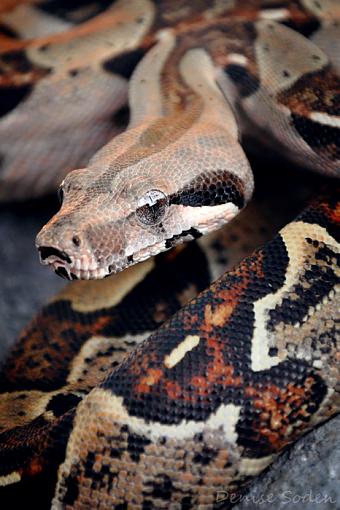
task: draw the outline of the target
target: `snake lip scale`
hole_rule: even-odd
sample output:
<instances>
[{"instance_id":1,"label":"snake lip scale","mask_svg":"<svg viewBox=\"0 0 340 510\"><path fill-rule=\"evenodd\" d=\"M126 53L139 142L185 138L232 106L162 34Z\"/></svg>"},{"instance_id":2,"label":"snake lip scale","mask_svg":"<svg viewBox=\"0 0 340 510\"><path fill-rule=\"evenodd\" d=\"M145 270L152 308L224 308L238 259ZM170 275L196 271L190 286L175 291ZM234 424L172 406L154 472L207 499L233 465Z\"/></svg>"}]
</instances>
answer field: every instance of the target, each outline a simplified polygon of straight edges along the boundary
<instances>
[{"instance_id":1,"label":"snake lip scale","mask_svg":"<svg viewBox=\"0 0 340 510\"><path fill-rule=\"evenodd\" d=\"M67 255L57 251L51 255L45 256L44 247L39 247L40 262L44 265L48 265L60 276L65 279L72 280L83 279L81 280L101 279L106 277L119 271L114 266L109 264L104 267L100 267L90 254L88 256L84 255L80 258L71 258ZM163 250L165 246L169 243L168 248L176 244L174 238L165 239L165 243L156 243L152 246L131 255L127 255L123 266L126 268L133 264L141 262L147 259ZM194 233L188 231L176 236L179 240L183 237L196 238L201 236L198 232ZM47 250L51 251L49 247Z\"/></svg>"},{"instance_id":2,"label":"snake lip scale","mask_svg":"<svg viewBox=\"0 0 340 510\"><path fill-rule=\"evenodd\" d=\"M219 503L215 496L222 492L238 496L289 444L339 412L340 189L339 78L340 5L338 0L199 0L192 2L181 0L7 0L0 5L0 201L7 202L41 196L59 188L60 209L37 234L36 245L42 263L66 280L73 280L31 320L8 355L0 373L0 503L6 508L36 507L55 510L228 510L233 501ZM271 152L283 157L280 185L276 184L276 159L267 162L271 172L255 173L258 192L253 198L254 178L246 144L266 157ZM308 202L311 192L317 190L317 196Z\"/></svg>"},{"instance_id":3,"label":"snake lip scale","mask_svg":"<svg viewBox=\"0 0 340 510\"><path fill-rule=\"evenodd\" d=\"M80 259L74 259L69 263L53 255L44 259L40 256L41 263L45 265L49 265L58 275L66 279L71 280L82 279L86 280L93 279L101 279L110 274L109 268L98 267L96 263L91 261L91 258L87 259L84 256Z\"/></svg>"}]
</instances>

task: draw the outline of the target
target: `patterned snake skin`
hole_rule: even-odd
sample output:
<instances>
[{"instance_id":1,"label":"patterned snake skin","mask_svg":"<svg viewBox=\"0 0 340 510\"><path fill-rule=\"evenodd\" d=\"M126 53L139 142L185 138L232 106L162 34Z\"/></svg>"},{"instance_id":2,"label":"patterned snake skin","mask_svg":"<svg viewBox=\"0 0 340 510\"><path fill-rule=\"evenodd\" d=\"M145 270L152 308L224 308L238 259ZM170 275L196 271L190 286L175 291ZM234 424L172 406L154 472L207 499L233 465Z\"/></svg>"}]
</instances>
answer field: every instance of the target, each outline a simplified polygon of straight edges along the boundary
<instances>
[{"instance_id":1,"label":"patterned snake skin","mask_svg":"<svg viewBox=\"0 0 340 510\"><path fill-rule=\"evenodd\" d=\"M8 0L0 5L0 154L0 201L11 201L44 194L60 183L61 208L36 237L41 261L67 280L100 280L73 282L34 318L10 353L0 375L0 497L9 506L19 494L22 500L40 490L39 508L140 510L155 509L227 509L231 501L218 502L217 494L227 491L238 494L292 441L339 411L339 327L340 233L339 164L339 36L340 10L337 0L248 1L79 1L71 5L60 0ZM235 222L215 232L239 213L251 199L254 183L251 167L240 144L241 133L258 150L281 153L291 161L327 176L323 190L298 216L273 236L281 221L276 217L267 235L253 237L245 230L247 249L231 248ZM235 220L253 227L260 218L253 202ZM114 137L128 93L130 112L129 124L125 132ZM293 180L285 202L292 201L297 180ZM180 244L194 238L196 243Z\"/></svg>"}]
</instances>

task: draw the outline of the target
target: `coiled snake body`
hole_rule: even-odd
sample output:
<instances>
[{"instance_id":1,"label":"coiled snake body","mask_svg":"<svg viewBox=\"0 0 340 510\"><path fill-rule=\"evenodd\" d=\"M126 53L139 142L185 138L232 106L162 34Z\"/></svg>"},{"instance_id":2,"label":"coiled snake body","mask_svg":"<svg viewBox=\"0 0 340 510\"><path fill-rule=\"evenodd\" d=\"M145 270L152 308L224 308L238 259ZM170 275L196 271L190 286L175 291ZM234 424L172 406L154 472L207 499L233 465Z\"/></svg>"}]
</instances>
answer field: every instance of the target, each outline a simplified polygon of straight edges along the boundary
<instances>
[{"instance_id":1,"label":"coiled snake body","mask_svg":"<svg viewBox=\"0 0 340 510\"><path fill-rule=\"evenodd\" d=\"M105 280L73 283L43 309L24 332L5 363L0 379L0 482L5 488L48 483L46 503L54 508L177 509L227 509L230 501L219 502L216 495L227 490L237 494L291 442L339 410L339 188L334 178L339 176L339 42L339 6L332 0L269 1L153 2L147 0L79 3L73 7L51 0L39 2L10 2L0 11L3 24L0 85L3 95L0 149L2 153L1 200L14 200L45 193L61 181L62 208L40 232L36 240L41 260L66 279ZM214 233L195 244L182 245L151 260L151 256L216 230L237 215L253 195L253 173L239 142L241 132L264 150L281 152L292 161L328 176L331 182L307 208L262 247L256 250L205 290L226 264L213 264L212 247L229 243L222 233ZM114 116L126 101L126 83L132 73L129 85L130 122L126 131L113 139Z\"/></svg>"}]
</instances>

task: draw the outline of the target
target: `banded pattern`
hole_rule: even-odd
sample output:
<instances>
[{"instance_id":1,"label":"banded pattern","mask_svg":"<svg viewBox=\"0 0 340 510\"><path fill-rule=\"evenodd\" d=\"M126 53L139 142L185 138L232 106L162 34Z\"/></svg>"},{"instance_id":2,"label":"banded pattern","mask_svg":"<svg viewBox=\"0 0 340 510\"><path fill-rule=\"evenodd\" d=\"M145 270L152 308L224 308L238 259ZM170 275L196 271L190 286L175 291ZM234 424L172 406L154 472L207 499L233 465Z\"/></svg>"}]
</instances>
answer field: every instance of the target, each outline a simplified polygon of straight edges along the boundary
<instances>
[{"instance_id":1,"label":"banded pattern","mask_svg":"<svg viewBox=\"0 0 340 510\"><path fill-rule=\"evenodd\" d=\"M335 0L245 1L190 2L161 0L79 1L72 5L61 0L7 1L1 15L0 54L1 121L0 126L1 177L0 200L11 200L44 193L65 177L60 188L61 208L36 237L41 260L67 279L101 279L114 273L120 274L100 282L74 282L33 320L10 355L0 377L0 483L10 498L18 481L26 492L46 484L40 505L60 508L171 509L218 509L217 492L228 490L238 494L292 441L339 410L339 186L331 182L319 198L263 246L245 258L204 291L213 279L226 269L226 261L216 248L229 242L220 234L200 238L232 220L251 199L254 182L252 170L239 140L247 135L299 164L330 177L339 177L339 57L333 48L339 40L339 8ZM127 96L131 113L126 131L113 138ZM192 238L200 240L150 260L155 255ZM30 25L21 29L24 17L30 16Z\"/></svg>"},{"instance_id":2,"label":"banded pattern","mask_svg":"<svg viewBox=\"0 0 340 510\"><path fill-rule=\"evenodd\" d=\"M213 508L217 492L231 489L235 492L269 464L279 451L305 431L334 413L338 405L338 379L339 299L336 293L339 283L339 196L332 193L313 205L280 232L278 236L191 302L130 355L107 379L89 394L77 409L53 508L69 507L82 508L90 501L97 507L129 505L135 508L175 508L178 503L184 508ZM318 306L297 312L294 297L301 289L318 297ZM323 260L315 281L311 276L315 268L315 260ZM329 322L326 334L324 328L325 320ZM265 328L266 336L260 334Z\"/></svg>"},{"instance_id":3,"label":"banded pattern","mask_svg":"<svg viewBox=\"0 0 340 510\"><path fill-rule=\"evenodd\" d=\"M124 279L119 274L110 301L103 287L97 303L92 297L93 282L77 282L80 291L67 290L43 312L7 363L1 386L9 391L7 402L2 396L2 406L9 430L1 435L3 448L8 445L4 466L24 479L47 469L46 462L59 464L69 435L65 464L58 494L65 506L86 507L88 497L97 508L140 501L138 494L144 494L150 508L168 508L179 499L186 508L211 508L218 491L231 487L235 492L274 459L280 449L336 410L338 397L336 387L338 379L338 296L335 292L339 282L339 205L336 191L314 204L270 242L179 312L145 343L139 344L141 339L187 300L195 289L178 292L193 259L199 264L198 252L190 245L167 262L168 269L174 264L168 280L170 287L159 276L164 273L164 260L155 272L150 263L130 269L131 277ZM293 296L299 296L299 288L318 297L318 305L305 312L296 307ZM192 269L192 280L199 289L206 285L208 277ZM34 439L30 451L24 450L26 463L22 464L21 435ZM115 371L85 398L81 406L76 404L117 364ZM325 261L317 278L312 278L316 259ZM124 324L139 324L147 330L126 332ZM135 342L140 345L128 358L123 358L125 351L135 347ZM268 333L267 339L255 335L261 331L261 322ZM297 271L299 256L304 258L304 271ZM123 319L138 310L140 320ZM143 490L137 483L142 472L144 481ZM34 412L23 417L19 409ZM45 346L43 332L52 342ZM173 301L175 288L181 301ZM135 301L145 303L144 310L137 306ZM53 317L66 318L58 325ZM160 280L170 292L164 294ZM91 480L89 494L85 477ZM159 298L163 304L161 308L155 306ZM108 287L110 280L98 284ZM42 353L41 363L35 352ZM328 328L325 335L324 325L327 320ZM64 350L69 344L70 355Z\"/></svg>"}]
</instances>

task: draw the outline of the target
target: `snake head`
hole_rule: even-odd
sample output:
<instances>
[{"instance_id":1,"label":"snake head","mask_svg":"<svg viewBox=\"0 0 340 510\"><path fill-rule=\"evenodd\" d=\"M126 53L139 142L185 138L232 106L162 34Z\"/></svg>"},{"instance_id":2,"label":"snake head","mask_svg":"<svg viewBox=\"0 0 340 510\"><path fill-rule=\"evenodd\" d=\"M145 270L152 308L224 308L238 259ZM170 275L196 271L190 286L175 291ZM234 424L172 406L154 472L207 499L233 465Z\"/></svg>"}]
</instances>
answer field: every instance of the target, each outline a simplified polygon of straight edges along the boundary
<instances>
[{"instance_id":1,"label":"snake head","mask_svg":"<svg viewBox=\"0 0 340 510\"><path fill-rule=\"evenodd\" d=\"M68 279L100 279L170 248L184 241L192 239L216 229L234 217L249 199L252 189L252 181L248 174L249 166L243 154L231 151L228 158L218 152L219 147L213 147L214 151L207 145L181 145L171 144L159 152L135 143L131 145L131 133L119 135L119 144L107 146L90 163L88 168L74 171L68 174L61 186L62 204L60 211L45 225L38 235L36 242L42 264L49 264L56 273ZM122 147L130 146L129 150L121 151ZM227 170L228 165L236 170ZM120 139L125 136L125 143Z\"/></svg>"}]
</instances>

